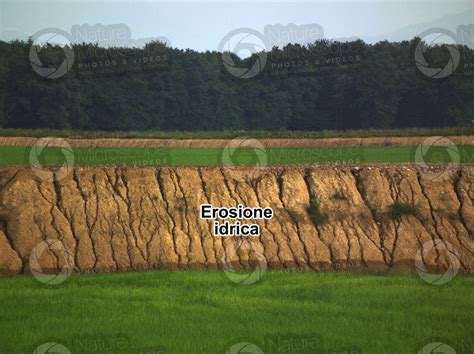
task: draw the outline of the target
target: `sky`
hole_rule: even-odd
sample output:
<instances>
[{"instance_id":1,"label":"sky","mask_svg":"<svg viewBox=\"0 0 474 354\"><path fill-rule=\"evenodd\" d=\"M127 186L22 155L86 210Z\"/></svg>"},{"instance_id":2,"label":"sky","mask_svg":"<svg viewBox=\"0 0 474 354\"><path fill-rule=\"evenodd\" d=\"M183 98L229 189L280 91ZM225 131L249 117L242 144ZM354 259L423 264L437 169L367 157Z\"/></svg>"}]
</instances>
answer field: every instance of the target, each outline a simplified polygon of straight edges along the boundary
<instances>
[{"instance_id":1,"label":"sky","mask_svg":"<svg viewBox=\"0 0 474 354\"><path fill-rule=\"evenodd\" d=\"M200 1L189 2L179 1L94 1L42 0L38 1L0 0L0 39L10 40L17 36L24 39L45 28L59 28L69 33L74 25L94 25L98 23L105 25L124 24L130 29L132 38L147 38L166 37L173 47L194 49L201 51L218 49L219 44L226 34L237 28L250 28L263 32L265 25L286 24L293 23L298 25L309 24L317 24L321 26L326 38L343 38L356 36L360 38L377 37L400 30L407 26L432 22L443 17L468 12L474 13L474 0L420 1L338 1L288 2L284 1L272 2L255 1L251 2L223 1L206 2Z\"/></svg>"}]
</instances>

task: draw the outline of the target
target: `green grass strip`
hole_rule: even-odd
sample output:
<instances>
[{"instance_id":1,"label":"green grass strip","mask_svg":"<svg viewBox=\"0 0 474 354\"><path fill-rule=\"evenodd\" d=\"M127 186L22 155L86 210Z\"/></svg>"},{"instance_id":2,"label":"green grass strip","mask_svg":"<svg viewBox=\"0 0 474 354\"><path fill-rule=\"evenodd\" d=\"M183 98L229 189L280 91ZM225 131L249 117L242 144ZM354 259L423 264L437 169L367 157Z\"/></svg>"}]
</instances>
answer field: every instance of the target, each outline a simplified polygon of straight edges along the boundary
<instances>
[{"instance_id":1,"label":"green grass strip","mask_svg":"<svg viewBox=\"0 0 474 354\"><path fill-rule=\"evenodd\" d=\"M423 161L416 157L418 146L380 146L358 147L320 147L298 148L268 148L261 150L256 150L249 148L238 148L228 159L223 148L98 148L74 148L70 150L53 147L45 147L40 153L30 147L22 146L0 146L0 164L29 164L36 160L43 165L59 165L71 160L75 165L172 165L176 166L189 165L220 165L224 164L243 165L254 165L258 163L262 165L291 164L333 163L346 164L373 163L413 163L417 162L436 163L448 163L452 162L467 163L474 163L474 145L453 146L447 147L431 147L428 151L424 151Z\"/></svg>"}]
</instances>

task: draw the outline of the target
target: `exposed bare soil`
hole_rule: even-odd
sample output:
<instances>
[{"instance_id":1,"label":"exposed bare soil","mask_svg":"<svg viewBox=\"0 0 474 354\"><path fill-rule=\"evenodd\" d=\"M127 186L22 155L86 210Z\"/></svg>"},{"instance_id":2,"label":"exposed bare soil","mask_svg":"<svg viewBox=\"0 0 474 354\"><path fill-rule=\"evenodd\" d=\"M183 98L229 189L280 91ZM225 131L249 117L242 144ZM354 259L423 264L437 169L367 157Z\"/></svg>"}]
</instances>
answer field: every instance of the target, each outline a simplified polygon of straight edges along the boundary
<instances>
[{"instance_id":1,"label":"exposed bare soil","mask_svg":"<svg viewBox=\"0 0 474 354\"><path fill-rule=\"evenodd\" d=\"M44 239L60 239L74 254L76 271L125 271L152 268L177 269L222 269L227 256L235 268L251 268L256 260L263 258L270 269L295 268L311 270L346 267L363 270L378 269L413 270L416 255L424 243L444 240L452 244L459 256L462 270L474 270L474 175L470 167L462 166L443 181L433 181L433 173L446 167L439 166L425 172L409 165L356 167L352 166L273 167L265 169L257 179L247 181L244 177L252 168L240 167L237 173L218 167L109 168L93 167L76 167L68 177L60 180L43 181L37 178L29 167L0 167L0 272L6 275L28 273L30 253ZM199 219L200 203L211 203L215 206L234 206L238 205L272 207L276 215L270 221L260 221L262 236L257 238L217 238L212 235L210 222ZM428 268L443 269L449 265L445 254L424 249L422 260ZM395 201L416 205L417 213L396 219L386 212ZM55 251L47 251L40 259L43 269L53 270L62 266L62 257ZM319 200L321 215L315 216L309 209L311 194Z\"/></svg>"},{"instance_id":2,"label":"exposed bare soil","mask_svg":"<svg viewBox=\"0 0 474 354\"><path fill-rule=\"evenodd\" d=\"M397 146L408 145L412 146L420 144L428 138L426 137L379 137L369 138L366 137L362 138L347 138L293 139L259 139L259 142L266 147L324 147L345 146L349 147L358 146ZM109 138L95 139L73 139L67 138L60 140L65 140L72 147L175 147L184 147L195 148L200 147L217 148L224 147L228 144L230 140L222 139L185 139L181 140L175 139L113 139ZM32 146L36 144L39 139L32 137L0 137L0 145L17 146ZM455 144L474 144L474 136L451 136L447 138ZM251 142L248 143L252 146Z\"/></svg>"}]
</instances>

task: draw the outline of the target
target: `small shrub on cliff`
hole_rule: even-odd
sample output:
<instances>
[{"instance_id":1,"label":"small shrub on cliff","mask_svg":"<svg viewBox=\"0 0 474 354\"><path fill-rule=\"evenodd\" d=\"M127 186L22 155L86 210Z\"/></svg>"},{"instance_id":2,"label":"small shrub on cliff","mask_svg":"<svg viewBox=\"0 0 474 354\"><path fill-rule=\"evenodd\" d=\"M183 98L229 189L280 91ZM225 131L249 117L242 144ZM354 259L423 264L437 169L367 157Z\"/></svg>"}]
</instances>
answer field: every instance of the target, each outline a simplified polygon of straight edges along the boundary
<instances>
[{"instance_id":1,"label":"small shrub on cliff","mask_svg":"<svg viewBox=\"0 0 474 354\"><path fill-rule=\"evenodd\" d=\"M433 211L451 220L460 220L461 218L459 214L455 212L451 212L440 208L434 208Z\"/></svg>"},{"instance_id":2,"label":"small shrub on cliff","mask_svg":"<svg viewBox=\"0 0 474 354\"><path fill-rule=\"evenodd\" d=\"M314 222L319 224L323 223L327 221L327 215L321 212L321 208L319 200L316 194L312 193L311 192L310 199L309 209L308 211Z\"/></svg>"},{"instance_id":3,"label":"small shrub on cliff","mask_svg":"<svg viewBox=\"0 0 474 354\"><path fill-rule=\"evenodd\" d=\"M176 206L179 211L181 212L185 210L186 208L186 201L184 197L177 197L176 202L177 206Z\"/></svg>"},{"instance_id":4,"label":"small shrub on cliff","mask_svg":"<svg viewBox=\"0 0 474 354\"><path fill-rule=\"evenodd\" d=\"M339 190L335 192L332 197L334 198L332 199L343 200L347 200L347 198L343 193L341 190Z\"/></svg>"},{"instance_id":5,"label":"small shrub on cliff","mask_svg":"<svg viewBox=\"0 0 474 354\"><path fill-rule=\"evenodd\" d=\"M452 212L448 212L448 218L451 220L459 220L461 219L459 215L459 214Z\"/></svg>"},{"instance_id":6,"label":"small shrub on cliff","mask_svg":"<svg viewBox=\"0 0 474 354\"><path fill-rule=\"evenodd\" d=\"M402 216L409 215L417 215L417 210L416 206L412 204L399 202L396 202L389 206L389 214L392 218L397 219L401 218Z\"/></svg>"}]
</instances>

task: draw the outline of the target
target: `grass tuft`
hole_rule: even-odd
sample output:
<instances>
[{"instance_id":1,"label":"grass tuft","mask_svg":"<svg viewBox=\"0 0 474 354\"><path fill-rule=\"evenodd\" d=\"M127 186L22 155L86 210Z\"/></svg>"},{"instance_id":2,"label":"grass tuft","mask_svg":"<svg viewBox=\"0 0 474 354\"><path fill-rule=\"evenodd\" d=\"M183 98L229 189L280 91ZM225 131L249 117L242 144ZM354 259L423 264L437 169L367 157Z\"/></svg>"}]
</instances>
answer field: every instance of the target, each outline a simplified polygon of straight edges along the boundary
<instances>
[{"instance_id":1,"label":"grass tuft","mask_svg":"<svg viewBox=\"0 0 474 354\"><path fill-rule=\"evenodd\" d=\"M411 215L417 215L418 211L416 206L412 204L408 203L396 202L389 206L389 214L392 218L396 219L400 219L402 216Z\"/></svg>"},{"instance_id":2,"label":"grass tuft","mask_svg":"<svg viewBox=\"0 0 474 354\"><path fill-rule=\"evenodd\" d=\"M343 190L339 190L335 192L332 197L334 198L332 199L343 200L347 200L347 198L342 191Z\"/></svg>"},{"instance_id":3,"label":"grass tuft","mask_svg":"<svg viewBox=\"0 0 474 354\"><path fill-rule=\"evenodd\" d=\"M314 192L311 192L309 209L308 211L310 215L315 223L320 224L327 222L328 218L328 216L321 211L321 208L319 200L317 196Z\"/></svg>"}]
</instances>

